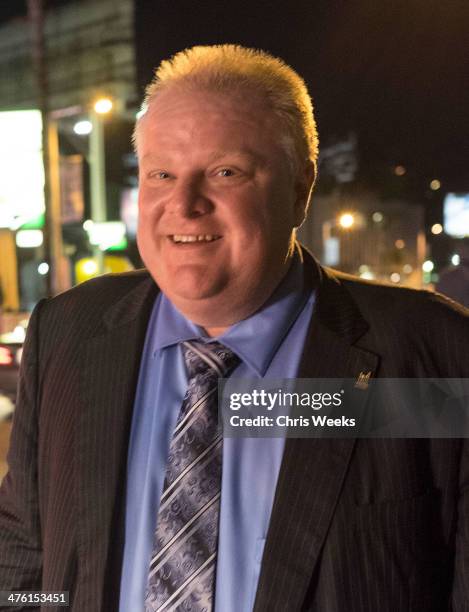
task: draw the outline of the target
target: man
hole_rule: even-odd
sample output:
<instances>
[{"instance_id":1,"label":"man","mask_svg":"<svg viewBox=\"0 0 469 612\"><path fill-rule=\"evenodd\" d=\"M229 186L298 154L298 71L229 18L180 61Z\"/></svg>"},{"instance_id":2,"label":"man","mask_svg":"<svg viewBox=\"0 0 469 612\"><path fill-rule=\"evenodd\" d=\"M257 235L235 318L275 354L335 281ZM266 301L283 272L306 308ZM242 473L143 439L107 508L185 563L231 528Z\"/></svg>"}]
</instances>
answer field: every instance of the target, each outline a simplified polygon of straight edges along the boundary
<instances>
[{"instance_id":1,"label":"man","mask_svg":"<svg viewBox=\"0 0 469 612\"><path fill-rule=\"evenodd\" d=\"M322 268L295 241L295 230L304 220L315 175L318 143L310 98L302 81L288 66L264 53L226 45L194 48L163 62L148 90L144 114L137 124L135 137L140 169L138 244L148 271L102 277L40 304L31 318L9 458L10 470L2 486L0 502L0 589L69 591L72 610L81 612L159 610L374 612L469 610L469 452L466 440L225 438L222 444L214 420L213 386L221 375L256 378L467 377L468 314L430 293L374 285Z\"/></svg>"}]
</instances>

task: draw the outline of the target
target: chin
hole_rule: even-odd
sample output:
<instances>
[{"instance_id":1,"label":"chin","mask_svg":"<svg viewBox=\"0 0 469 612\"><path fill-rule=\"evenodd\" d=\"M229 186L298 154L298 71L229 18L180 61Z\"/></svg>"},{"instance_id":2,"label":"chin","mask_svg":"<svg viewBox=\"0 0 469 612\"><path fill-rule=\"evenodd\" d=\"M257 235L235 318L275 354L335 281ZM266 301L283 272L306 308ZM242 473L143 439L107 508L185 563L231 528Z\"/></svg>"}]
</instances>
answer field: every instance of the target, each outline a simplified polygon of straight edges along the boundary
<instances>
[{"instance_id":1,"label":"chin","mask_svg":"<svg viewBox=\"0 0 469 612\"><path fill-rule=\"evenodd\" d=\"M181 302L189 304L193 303L195 307L199 303L202 305L209 304L213 301L214 304L224 292L226 285L220 282L208 282L208 279L198 278L181 278L180 275L176 282L166 283L162 282L159 287L176 306Z\"/></svg>"},{"instance_id":2,"label":"chin","mask_svg":"<svg viewBox=\"0 0 469 612\"><path fill-rule=\"evenodd\" d=\"M229 326L237 322L243 318L242 314L246 305L245 303L237 304L237 301L228 287L213 286L196 286L190 287L186 286L175 288L173 285L170 292L167 288L161 287L162 291L180 312L188 319L194 323L203 327L225 326Z\"/></svg>"},{"instance_id":3,"label":"chin","mask_svg":"<svg viewBox=\"0 0 469 612\"><path fill-rule=\"evenodd\" d=\"M265 300L258 295L254 295L239 288L235 290L231 287L226 287L222 291L203 292L181 293L171 295L167 294L169 298L180 312L188 319L194 323L206 329L215 327L226 328L231 326L250 316L259 308Z\"/></svg>"}]
</instances>

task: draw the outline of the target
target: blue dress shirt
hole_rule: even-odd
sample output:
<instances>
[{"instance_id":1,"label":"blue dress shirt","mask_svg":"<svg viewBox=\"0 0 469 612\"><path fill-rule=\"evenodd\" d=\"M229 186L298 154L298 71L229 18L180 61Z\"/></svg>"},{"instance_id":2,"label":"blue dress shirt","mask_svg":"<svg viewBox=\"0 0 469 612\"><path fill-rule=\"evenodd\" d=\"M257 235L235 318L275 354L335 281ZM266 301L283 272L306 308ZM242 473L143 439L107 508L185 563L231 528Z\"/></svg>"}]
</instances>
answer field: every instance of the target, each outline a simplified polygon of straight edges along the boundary
<instances>
[{"instance_id":1,"label":"blue dress shirt","mask_svg":"<svg viewBox=\"0 0 469 612\"><path fill-rule=\"evenodd\" d=\"M139 612L143 607L157 513L164 482L166 461L172 434L187 386L187 376L179 342L196 338L208 338L202 329L187 319L160 293L154 305L147 332L140 370L131 429L127 473L125 540L121 583L119 612ZM250 612L253 607L263 553L284 446L285 438L224 438L222 487L215 599L215 612ZM289 272L266 304L252 316L230 327L218 340L233 350L242 361L231 375L241 378L294 378L297 374L306 334L314 305L314 294L311 288L305 286L302 261L296 255Z\"/></svg>"}]
</instances>

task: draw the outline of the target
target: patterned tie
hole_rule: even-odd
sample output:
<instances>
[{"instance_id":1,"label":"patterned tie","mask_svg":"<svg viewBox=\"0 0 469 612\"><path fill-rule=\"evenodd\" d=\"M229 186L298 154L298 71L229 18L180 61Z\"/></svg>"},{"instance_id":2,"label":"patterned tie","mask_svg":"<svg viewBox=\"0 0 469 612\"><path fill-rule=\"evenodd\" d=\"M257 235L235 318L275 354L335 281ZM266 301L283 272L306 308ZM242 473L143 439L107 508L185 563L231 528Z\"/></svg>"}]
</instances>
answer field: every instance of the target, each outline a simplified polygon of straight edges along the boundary
<instances>
[{"instance_id":1,"label":"patterned tie","mask_svg":"<svg viewBox=\"0 0 469 612\"><path fill-rule=\"evenodd\" d=\"M158 516L145 599L145 612L212 612L218 537L218 525L221 489L222 453L222 435L218 424L217 403L217 383L219 377L223 377L239 362L239 358L227 348L216 342L207 344L197 341L181 343L188 373L189 383L170 446L165 479Z\"/></svg>"}]
</instances>

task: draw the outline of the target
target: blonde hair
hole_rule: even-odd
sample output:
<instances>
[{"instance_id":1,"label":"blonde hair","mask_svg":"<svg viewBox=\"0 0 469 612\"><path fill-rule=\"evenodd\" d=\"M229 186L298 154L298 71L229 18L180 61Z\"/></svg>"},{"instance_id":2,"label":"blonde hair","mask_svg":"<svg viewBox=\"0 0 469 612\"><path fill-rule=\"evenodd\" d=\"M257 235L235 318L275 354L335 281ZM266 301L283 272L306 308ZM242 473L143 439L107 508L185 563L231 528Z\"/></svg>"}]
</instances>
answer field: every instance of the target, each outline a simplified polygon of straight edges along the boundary
<instances>
[{"instance_id":1,"label":"blonde hair","mask_svg":"<svg viewBox=\"0 0 469 612\"><path fill-rule=\"evenodd\" d=\"M274 113L279 117L285 128L281 137L294 170L299 170L309 159L316 168L318 153L318 137L312 102L303 79L283 61L263 51L243 47L239 45L226 44L210 46L196 46L177 53L170 60L164 60L156 70L153 81L147 86L142 109L135 127L133 139L135 149L138 150L139 130L140 120L162 91L173 85L179 85L188 90L206 90L224 94L244 92L250 90L260 94Z\"/></svg>"}]
</instances>

